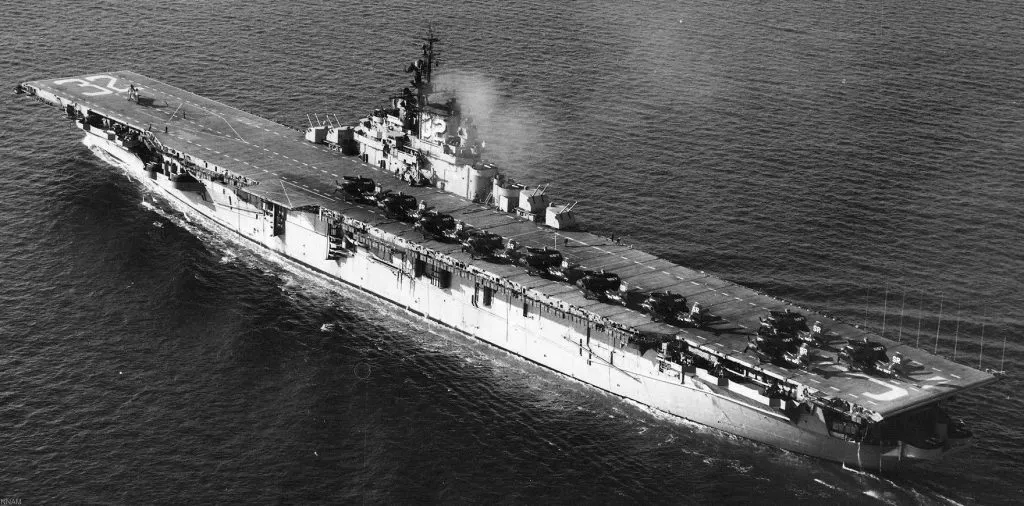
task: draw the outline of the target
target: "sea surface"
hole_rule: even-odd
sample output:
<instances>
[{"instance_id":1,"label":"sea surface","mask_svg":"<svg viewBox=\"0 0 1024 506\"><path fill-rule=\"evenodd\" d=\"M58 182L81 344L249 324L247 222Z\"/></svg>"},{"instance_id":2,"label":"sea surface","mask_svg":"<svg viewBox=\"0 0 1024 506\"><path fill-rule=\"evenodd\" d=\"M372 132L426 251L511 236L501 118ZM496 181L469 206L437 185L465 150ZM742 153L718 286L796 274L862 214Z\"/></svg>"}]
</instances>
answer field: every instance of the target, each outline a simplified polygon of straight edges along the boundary
<instances>
[{"instance_id":1,"label":"sea surface","mask_svg":"<svg viewBox=\"0 0 1024 506\"><path fill-rule=\"evenodd\" d=\"M674 1L335 2L221 1L41 2L2 2L0 118L0 497L36 504L666 503L691 504L1019 504L1024 490L1024 285L1024 9L1018 0ZM957 397L951 408L974 428L977 442L965 452L897 475L876 476L755 443L646 410L272 261L191 222L91 155L59 111L7 93L18 81L129 69L290 125L304 126L307 113L331 113L350 125L407 83L406 68L430 25L441 39L440 83L456 88L478 121L492 159L520 182L549 185L551 194L574 202L586 226L667 258L830 314L976 367L1007 371L1001 382Z\"/></svg>"}]
</instances>

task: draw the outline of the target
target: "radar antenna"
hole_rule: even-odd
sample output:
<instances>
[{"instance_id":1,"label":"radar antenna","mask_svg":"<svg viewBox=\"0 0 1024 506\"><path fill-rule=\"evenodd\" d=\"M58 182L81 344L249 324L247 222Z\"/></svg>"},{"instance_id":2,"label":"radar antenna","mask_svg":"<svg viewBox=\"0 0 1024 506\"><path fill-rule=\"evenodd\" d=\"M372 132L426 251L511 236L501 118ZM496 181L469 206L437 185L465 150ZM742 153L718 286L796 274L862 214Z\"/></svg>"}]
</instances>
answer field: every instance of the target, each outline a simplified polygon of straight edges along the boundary
<instances>
[{"instance_id":1,"label":"radar antenna","mask_svg":"<svg viewBox=\"0 0 1024 506\"><path fill-rule=\"evenodd\" d=\"M418 104L423 106L427 97L431 91L431 82L432 70L440 64L437 60L438 53L434 51L434 43L440 40L433 35L432 27L430 28L422 46L422 57L411 63L406 72L413 73L413 79L409 82L416 91Z\"/></svg>"},{"instance_id":2,"label":"radar antenna","mask_svg":"<svg viewBox=\"0 0 1024 506\"><path fill-rule=\"evenodd\" d=\"M431 79L432 69L439 66L439 62L434 58L438 55L435 52L433 47L435 42L439 42L439 39L434 36L432 29L432 27L428 27L428 37L422 39L427 43L423 45L423 55L426 60L423 72L423 80L425 84L430 85Z\"/></svg>"}]
</instances>

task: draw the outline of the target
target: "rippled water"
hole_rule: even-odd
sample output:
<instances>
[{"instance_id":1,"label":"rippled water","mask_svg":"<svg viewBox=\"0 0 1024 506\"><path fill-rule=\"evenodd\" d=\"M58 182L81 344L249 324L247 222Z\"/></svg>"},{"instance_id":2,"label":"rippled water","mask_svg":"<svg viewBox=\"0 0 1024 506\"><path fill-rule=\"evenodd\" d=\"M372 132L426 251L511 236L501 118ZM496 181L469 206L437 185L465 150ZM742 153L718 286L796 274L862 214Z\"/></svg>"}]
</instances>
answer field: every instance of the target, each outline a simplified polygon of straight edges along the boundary
<instances>
[{"instance_id":1,"label":"rippled water","mask_svg":"<svg viewBox=\"0 0 1024 506\"><path fill-rule=\"evenodd\" d=\"M522 182L551 183L554 194L576 201L587 225L682 263L884 332L968 363L1010 372L1002 382L959 398L953 407L976 429L977 443L968 451L895 477L866 475L660 416L266 260L181 218L89 154L57 111L5 94L0 122L0 217L0 331L4 382L0 392L0 495L35 503L283 502L669 502L1012 503L1019 497L1024 432L1019 427L1024 296L1022 292L1024 39L1019 35L1024 15L1016 2L626 2L463 2L439 8L412 2L359 4L252 2L18 3L5 6L5 82L126 68L295 126L310 112L330 112L351 123L408 79L402 71L429 22L441 37L445 76L474 108L493 157Z\"/></svg>"}]
</instances>

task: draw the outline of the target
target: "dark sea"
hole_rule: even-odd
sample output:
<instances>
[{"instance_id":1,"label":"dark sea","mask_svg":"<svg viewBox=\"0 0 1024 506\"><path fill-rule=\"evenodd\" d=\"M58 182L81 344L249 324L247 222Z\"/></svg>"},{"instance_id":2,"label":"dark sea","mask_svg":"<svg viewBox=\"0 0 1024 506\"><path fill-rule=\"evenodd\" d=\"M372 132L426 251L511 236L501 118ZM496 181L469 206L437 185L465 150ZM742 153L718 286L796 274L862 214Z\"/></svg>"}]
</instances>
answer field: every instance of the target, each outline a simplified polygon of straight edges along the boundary
<instances>
[{"instance_id":1,"label":"dark sea","mask_svg":"<svg viewBox=\"0 0 1024 506\"><path fill-rule=\"evenodd\" d=\"M131 2L3 1L0 48L0 336L0 498L30 504L666 503L684 504L1020 504L1024 493L1024 247L1024 8L1018 0L679 1L327 2L138 0ZM307 113L331 113L350 125L403 86L428 26L441 38L440 83L457 88L488 141L489 156L520 182L546 185L559 198L579 201L579 217L588 227L680 263L824 312L976 367L1007 371L1001 382L959 396L950 407L976 431L972 449L897 475L871 475L752 442L646 410L273 261L192 222L91 154L59 111L8 93L18 81L129 69L287 124L303 127Z\"/></svg>"}]
</instances>

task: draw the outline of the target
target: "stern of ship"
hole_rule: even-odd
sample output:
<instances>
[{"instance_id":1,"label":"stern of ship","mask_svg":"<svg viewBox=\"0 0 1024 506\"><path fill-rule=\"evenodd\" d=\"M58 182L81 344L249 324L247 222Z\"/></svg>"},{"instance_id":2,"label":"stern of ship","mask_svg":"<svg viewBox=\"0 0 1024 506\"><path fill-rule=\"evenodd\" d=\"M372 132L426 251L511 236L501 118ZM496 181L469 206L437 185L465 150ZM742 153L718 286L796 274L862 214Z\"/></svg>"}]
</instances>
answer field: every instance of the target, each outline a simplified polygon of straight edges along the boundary
<instances>
[{"instance_id":1,"label":"stern of ship","mask_svg":"<svg viewBox=\"0 0 1024 506\"><path fill-rule=\"evenodd\" d=\"M887 419L877 425L882 440L895 440L897 444L895 448L885 453L885 456L897 459L903 465L939 460L949 453L969 446L974 435L963 420L951 418L947 413L945 402L937 402Z\"/></svg>"}]
</instances>

